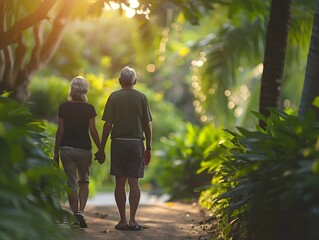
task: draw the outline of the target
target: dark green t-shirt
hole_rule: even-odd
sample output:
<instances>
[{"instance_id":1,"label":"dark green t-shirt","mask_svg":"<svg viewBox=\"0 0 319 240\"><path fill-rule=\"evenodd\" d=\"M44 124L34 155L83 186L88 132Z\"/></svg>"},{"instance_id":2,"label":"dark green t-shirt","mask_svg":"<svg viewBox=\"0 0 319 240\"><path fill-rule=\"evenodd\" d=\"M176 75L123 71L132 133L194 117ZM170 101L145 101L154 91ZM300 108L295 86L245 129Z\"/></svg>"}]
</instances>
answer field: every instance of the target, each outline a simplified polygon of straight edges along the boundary
<instances>
[{"instance_id":1,"label":"dark green t-shirt","mask_svg":"<svg viewBox=\"0 0 319 240\"><path fill-rule=\"evenodd\" d=\"M122 89L112 93L109 97L105 106L104 112L102 118L102 120L113 124L111 135L111 139L118 138L129 138L144 139L143 126L151 121L152 121L152 117L146 96L140 92L136 90L132 89Z\"/></svg>"}]
</instances>

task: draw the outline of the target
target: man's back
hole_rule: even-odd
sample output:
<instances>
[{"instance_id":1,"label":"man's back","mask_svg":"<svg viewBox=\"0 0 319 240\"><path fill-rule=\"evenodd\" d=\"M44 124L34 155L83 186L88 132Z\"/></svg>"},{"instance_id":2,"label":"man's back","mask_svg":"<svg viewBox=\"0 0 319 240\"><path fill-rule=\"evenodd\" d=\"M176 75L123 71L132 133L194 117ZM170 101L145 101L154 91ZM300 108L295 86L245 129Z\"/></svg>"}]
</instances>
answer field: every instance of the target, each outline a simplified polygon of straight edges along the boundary
<instances>
[{"instance_id":1,"label":"man's back","mask_svg":"<svg viewBox=\"0 0 319 240\"><path fill-rule=\"evenodd\" d=\"M147 99L145 95L133 89L122 89L112 93L109 98L106 104L102 120L113 124L113 127L111 135L111 139L118 138L127 138L144 139L143 130L143 126L149 122L153 120L149 108Z\"/></svg>"}]
</instances>

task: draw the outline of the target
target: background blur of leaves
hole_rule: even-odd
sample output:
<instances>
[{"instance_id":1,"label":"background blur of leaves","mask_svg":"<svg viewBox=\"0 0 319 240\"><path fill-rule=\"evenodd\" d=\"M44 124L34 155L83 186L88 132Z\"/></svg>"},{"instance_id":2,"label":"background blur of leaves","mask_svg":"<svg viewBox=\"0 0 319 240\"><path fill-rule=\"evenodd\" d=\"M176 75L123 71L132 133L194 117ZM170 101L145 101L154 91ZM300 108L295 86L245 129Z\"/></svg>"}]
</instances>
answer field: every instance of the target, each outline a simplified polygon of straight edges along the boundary
<instances>
[{"instance_id":1,"label":"background blur of leaves","mask_svg":"<svg viewBox=\"0 0 319 240\"><path fill-rule=\"evenodd\" d=\"M268 2L253 5L259 11L255 15L240 7L240 3L227 7L215 4L215 11L202 18L199 25L191 25L183 15L174 15L172 23L165 26L160 21L152 22L151 29L145 28L139 20L134 18L130 19L115 12L107 12L97 19L78 20L71 23L66 30L61 45L48 66L33 79L30 86L31 96L29 100L33 113L53 122L57 121L57 109L60 103L66 100L70 80L77 75L82 75L88 79L90 84L89 100L98 110L97 125L101 133L103 122L100 120L107 97L114 90L120 88L117 80L120 69L127 64L137 70L139 81L137 85L149 98L154 118L154 150L154 162L148 171L146 181L162 181L163 177L155 174L160 168L161 151L164 146L160 139L169 138L175 133L183 135L186 130L186 121L200 127L212 122L219 128L225 127L232 129L237 125L252 128L256 121L249 112L258 108L258 103L262 56L264 43L263 36L268 8ZM291 45L288 59L287 78L283 86L282 103L289 102L289 108L298 105L299 95L290 93L300 88L305 62L300 59L306 58L307 46L306 36L296 39L297 34L291 34ZM93 179L99 188L106 181L111 181L108 175L107 164L101 168L97 165L93 171ZM296 8L296 22L299 15L304 17L303 8ZM255 45L247 45L247 38L240 39L236 36L244 36L249 34L249 43ZM293 50L302 39L305 43L299 46L298 52ZM165 15L165 19L170 17ZM300 57L296 58L297 53Z\"/></svg>"},{"instance_id":2,"label":"background blur of leaves","mask_svg":"<svg viewBox=\"0 0 319 240\"><path fill-rule=\"evenodd\" d=\"M301 220L312 220L313 225L309 225L310 233L317 237L317 191L318 155L317 124L310 120L304 124L293 116L288 116L280 112L265 120L269 124L267 133L261 130L250 132L257 122L250 112L258 109L258 103L264 46L265 31L271 0L171 1L141 1L141 3L152 3L156 14L149 22L140 16L130 19L117 12L105 11L98 19L86 16L83 10L87 8L91 1L78 1L71 13L72 22L67 27L60 45L49 65L36 75L29 86L31 94L28 104L32 113L45 121L41 122L34 121L25 107L1 98L0 131L1 149L8 164L1 175L0 181L4 208L0 216L5 220L11 219L15 221L1 221L9 224L0 230L13 226L19 230L5 233L8 239L18 239L26 233L28 239L40 239L40 232L54 232L55 228L51 225L47 214L51 211L58 213L55 217L61 219L67 217L58 204L65 189L60 188L64 184L59 184L63 175L52 167L50 162L56 128L58 107L67 97L70 80L77 75L82 75L90 82L89 101L98 111L97 126L101 134L103 122L100 120L106 100L111 92L119 88L118 73L123 66L128 65L137 69L139 81L136 87L148 96L154 118L154 131L153 160L146 172L145 185L169 193L172 199L192 199L200 196L200 203L212 211L216 220L216 231L221 239L240 236L243 240L252 229L261 229L260 234L264 236L273 233L264 230L263 225L276 230L271 224L289 219L296 219L295 209L302 209L297 213ZM285 73L281 94L280 108L293 114L299 103L313 17L313 0L295 0L293 4ZM93 164L90 186L93 193L111 183L108 161L103 165ZM13 11L9 13L8 25L33 11L40 1L14 0L7 2ZM26 232L19 221L15 224L17 215L32 229L41 221L46 222L38 232ZM267 211L259 221L249 222L256 214L264 198ZM34 44L33 33L29 30L24 32L23 37L28 46ZM30 221L23 208L41 216ZM9 188L10 176L14 176L15 192ZM266 191L257 191L256 182L261 185L265 184ZM91 14L98 16L100 8L91 9ZM269 175L279 180L268 185ZM315 133L310 142L308 136L299 132ZM306 149L299 150L299 141L306 144ZM222 127L233 137L231 142ZM282 229L290 229L289 221ZM44 31L49 31L49 25L44 25ZM271 211L276 204L278 211ZM26 59L30 58L31 53L27 52ZM40 209L32 208L39 203ZM183 16L177 7L182 7ZM272 194L274 188L279 194ZM12 208L20 210L10 212ZM255 142L262 143L256 147ZM235 132L236 126L240 133Z\"/></svg>"}]
</instances>

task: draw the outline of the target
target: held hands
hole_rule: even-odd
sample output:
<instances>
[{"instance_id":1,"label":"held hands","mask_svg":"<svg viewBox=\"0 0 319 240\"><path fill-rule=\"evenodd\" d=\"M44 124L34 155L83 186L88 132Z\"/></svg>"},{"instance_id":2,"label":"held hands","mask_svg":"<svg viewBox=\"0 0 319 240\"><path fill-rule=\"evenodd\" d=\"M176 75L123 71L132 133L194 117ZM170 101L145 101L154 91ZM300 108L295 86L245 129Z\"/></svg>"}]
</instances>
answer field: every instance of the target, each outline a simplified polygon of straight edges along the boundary
<instances>
[{"instance_id":1,"label":"held hands","mask_svg":"<svg viewBox=\"0 0 319 240\"><path fill-rule=\"evenodd\" d=\"M99 150L99 151L94 154L95 158L94 159L98 161L101 165L102 164L105 162L105 155L104 151ZM144 162L146 166L150 163L151 158L151 154L150 149L145 149L144 154Z\"/></svg>"},{"instance_id":2,"label":"held hands","mask_svg":"<svg viewBox=\"0 0 319 240\"><path fill-rule=\"evenodd\" d=\"M97 160L100 164L103 164L105 161L105 155L104 151L99 150L99 151L94 154L95 158L93 159Z\"/></svg>"}]
</instances>

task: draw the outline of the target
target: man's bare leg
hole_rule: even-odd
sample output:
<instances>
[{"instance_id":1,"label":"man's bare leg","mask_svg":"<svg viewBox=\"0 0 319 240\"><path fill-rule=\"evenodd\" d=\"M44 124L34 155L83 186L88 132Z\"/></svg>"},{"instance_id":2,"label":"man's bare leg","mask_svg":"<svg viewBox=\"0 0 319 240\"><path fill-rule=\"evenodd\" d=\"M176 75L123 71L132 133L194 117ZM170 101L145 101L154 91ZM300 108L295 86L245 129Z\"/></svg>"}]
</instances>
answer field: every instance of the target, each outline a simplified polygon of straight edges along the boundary
<instances>
[{"instance_id":1,"label":"man's bare leg","mask_svg":"<svg viewBox=\"0 0 319 240\"><path fill-rule=\"evenodd\" d=\"M123 176L116 176L115 178L116 182L114 194L116 202L120 216L120 224L121 226L125 226L127 225L126 210L126 197L125 186L127 179L127 177Z\"/></svg>"},{"instance_id":2,"label":"man's bare leg","mask_svg":"<svg viewBox=\"0 0 319 240\"><path fill-rule=\"evenodd\" d=\"M136 226L137 223L135 218L136 214L140 199L141 192L140 191L138 180L138 178L129 178L128 181L130 188L129 196L130 210L130 215L129 226Z\"/></svg>"}]
</instances>

